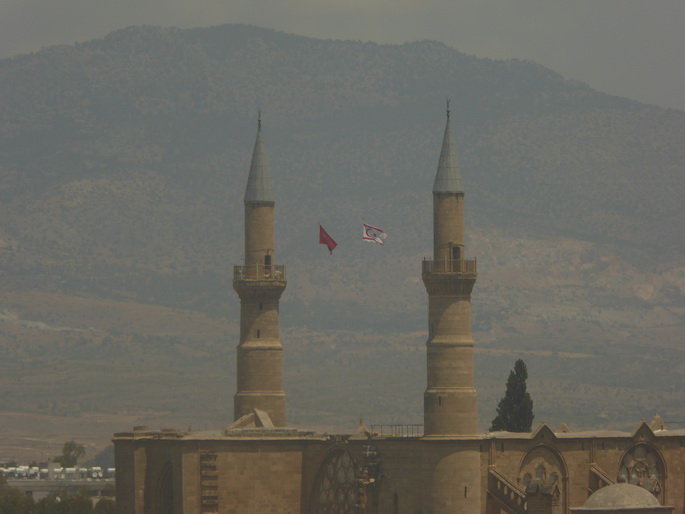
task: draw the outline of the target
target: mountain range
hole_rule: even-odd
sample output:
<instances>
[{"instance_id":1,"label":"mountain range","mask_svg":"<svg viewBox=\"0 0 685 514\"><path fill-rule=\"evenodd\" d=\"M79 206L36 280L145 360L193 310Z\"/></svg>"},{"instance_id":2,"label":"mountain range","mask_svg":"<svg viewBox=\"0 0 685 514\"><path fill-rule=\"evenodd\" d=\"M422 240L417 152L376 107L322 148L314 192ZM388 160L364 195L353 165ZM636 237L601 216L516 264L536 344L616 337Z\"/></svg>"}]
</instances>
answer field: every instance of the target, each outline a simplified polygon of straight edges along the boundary
<instances>
[{"instance_id":1,"label":"mountain range","mask_svg":"<svg viewBox=\"0 0 685 514\"><path fill-rule=\"evenodd\" d=\"M630 429L656 412L675 427L683 420L685 293L685 179L685 114L608 95L529 61L480 59L431 40L398 45L313 39L250 26L227 25L196 29L130 27L82 44L52 47L0 61L0 351L4 442L0 456L52 451L70 437L100 448L111 433L142 424L182 427L226 424L231 421L239 302L231 287L232 265L243 263L243 197L259 111L276 194L277 262L287 265L288 286L280 305L290 423L330 430L351 430L360 416L368 423L420 423L425 382L426 297L420 277L421 259L430 257L432 245L431 191L445 122L445 98L450 100L453 131L466 191L467 255L478 259L479 275L472 298L480 424L487 429L513 361L524 358L537 420L579 428ZM361 242L361 223L376 225L390 234L383 247ZM318 242L319 222L340 244L331 255Z\"/></svg>"}]
</instances>

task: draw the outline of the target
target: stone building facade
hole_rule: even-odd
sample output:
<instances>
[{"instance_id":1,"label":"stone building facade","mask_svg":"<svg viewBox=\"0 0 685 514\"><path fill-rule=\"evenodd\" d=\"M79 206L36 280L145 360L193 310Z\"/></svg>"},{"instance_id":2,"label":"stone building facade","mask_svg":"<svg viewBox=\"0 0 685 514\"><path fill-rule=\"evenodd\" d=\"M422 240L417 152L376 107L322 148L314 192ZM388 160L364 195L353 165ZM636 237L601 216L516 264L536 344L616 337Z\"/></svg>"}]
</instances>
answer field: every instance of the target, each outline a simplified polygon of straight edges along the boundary
<instances>
[{"instance_id":1,"label":"stone building facade","mask_svg":"<svg viewBox=\"0 0 685 514\"><path fill-rule=\"evenodd\" d=\"M241 299L241 333L238 348L237 392L234 401L234 422L223 430L189 432L140 428L114 435L117 509L120 514L344 514L348 513L389 514L567 514L583 507L594 492L620 481L638 486L649 492L661 506L669 506L677 513L685 512L685 431L669 431L657 418L651 423L640 422L633 432L570 432L565 426L555 431L543 423L530 433L477 433L476 391L474 385L473 350L470 323L470 296L477 277L476 261L467 259L464 244L464 189L453 147L449 111L433 191L434 259L422 262L422 277L428 293L427 389L424 393L424 429L418 432L391 426L386 433L374 433L361 424L354 433L346 435L320 434L287 427L277 302L286 285L285 266L275 264L273 192L259 125L245 197L245 264L234 267L234 287Z\"/></svg>"}]
</instances>

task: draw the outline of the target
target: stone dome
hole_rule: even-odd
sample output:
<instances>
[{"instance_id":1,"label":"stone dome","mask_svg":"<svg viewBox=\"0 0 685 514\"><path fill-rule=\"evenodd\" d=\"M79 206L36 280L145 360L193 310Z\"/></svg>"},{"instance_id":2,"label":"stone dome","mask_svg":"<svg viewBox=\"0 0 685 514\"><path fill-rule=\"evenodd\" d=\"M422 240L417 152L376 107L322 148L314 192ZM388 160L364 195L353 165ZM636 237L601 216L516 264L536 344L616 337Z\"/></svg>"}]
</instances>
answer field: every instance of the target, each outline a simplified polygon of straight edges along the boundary
<instances>
[{"instance_id":1,"label":"stone dome","mask_svg":"<svg viewBox=\"0 0 685 514\"><path fill-rule=\"evenodd\" d=\"M584 505L584 509L607 509L634 508L659 507L660 504L656 497L644 488L634 485L623 483L619 483L604 487L593 493L588 499Z\"/></svg>"}]
</instances>

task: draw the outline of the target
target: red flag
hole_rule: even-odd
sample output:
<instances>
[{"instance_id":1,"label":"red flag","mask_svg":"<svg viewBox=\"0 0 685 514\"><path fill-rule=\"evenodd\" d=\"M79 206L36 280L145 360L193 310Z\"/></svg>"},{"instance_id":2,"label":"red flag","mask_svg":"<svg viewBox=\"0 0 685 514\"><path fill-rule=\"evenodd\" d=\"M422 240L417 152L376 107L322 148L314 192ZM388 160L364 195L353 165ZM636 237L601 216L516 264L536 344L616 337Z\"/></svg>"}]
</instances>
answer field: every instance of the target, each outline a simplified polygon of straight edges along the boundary
<instances>
[{"instance_id":1,"label":"red flag","mask_svg":"<svg viewBox=\"0 0 685 514\"><path fill-rule=\"evenodd\" d=\"M320 224L319 244L325 244L329 250L330 254L332 254L333 249L338 245L333 238L327 233Z\"/></svg>"}]
</instances>

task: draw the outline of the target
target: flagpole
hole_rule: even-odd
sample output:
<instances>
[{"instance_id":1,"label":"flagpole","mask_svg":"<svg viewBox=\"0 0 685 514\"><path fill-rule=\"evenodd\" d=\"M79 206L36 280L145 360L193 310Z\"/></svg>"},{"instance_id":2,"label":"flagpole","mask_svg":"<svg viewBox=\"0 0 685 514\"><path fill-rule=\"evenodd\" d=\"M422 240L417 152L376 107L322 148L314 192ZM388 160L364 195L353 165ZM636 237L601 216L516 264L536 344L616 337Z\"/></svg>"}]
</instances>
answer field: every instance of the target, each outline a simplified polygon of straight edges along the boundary
<instances>
[{"instance_id":1,"label":"flagpole","mask_svg":"<svg viewBox=\"0 0 685 514\"><path fill-rule=\"evenodd\" d=\"M364 249L363 251L364 245L364 241L362 236L362 239L358 241L359 249L359 263L360 267L363 266L363 255ZM358 222L363 228L364 223L360 216Z\"/></svg>"},{"instance_id":2,"label":"flagpole","mask_svg":"<svg viewBox=\"0 0 685 514\"><path fill-rule=\"evenodd\" d=\"M363 237L358 241L359 249L359 260L360 266L363 266L363 261L364 257L363 255L364 249L363 251L364 245L364 241ZM358 218L358 223L362 225L363 228L364 224L362 217L361 216Z\"/></svg>"}]
</instances>

